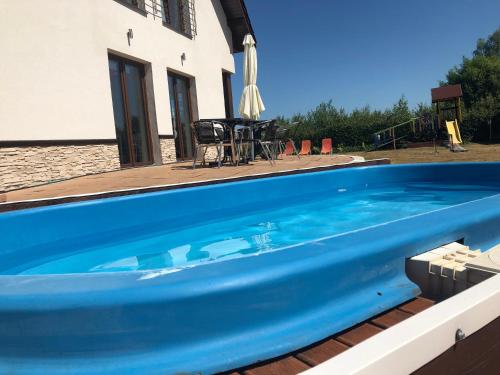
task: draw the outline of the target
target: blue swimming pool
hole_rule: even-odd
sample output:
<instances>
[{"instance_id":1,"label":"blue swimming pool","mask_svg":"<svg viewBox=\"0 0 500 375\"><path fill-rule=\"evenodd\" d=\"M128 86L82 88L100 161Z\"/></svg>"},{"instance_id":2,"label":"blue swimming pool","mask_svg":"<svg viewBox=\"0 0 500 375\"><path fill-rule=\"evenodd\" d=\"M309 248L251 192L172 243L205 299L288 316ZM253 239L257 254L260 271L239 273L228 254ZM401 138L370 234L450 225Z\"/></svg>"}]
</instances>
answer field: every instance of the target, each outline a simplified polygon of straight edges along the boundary
<instances>
[{"instance_id":1,"label":"blue swimming pool","mask_svg":"<svg viewBox=\"0 0 500 375\"><path fill-rule=\"evenodd\" d=\"M27 263L20 257L21 264L2 272L28 275L94 272L108 272L180 268L215 261L265 253L321 238L349 232L475 200L500 193L500 187L495 185L445 184L424 182L406 184L395 187L390 185L376 184L352 188L339 188L336 192L304 197L300 200L286 201L271 205L256 205L252 208L193 225L177 226L173 223L165 223L164 227L150 232L147 227L123 233L103 243L82 245L78 242L70 242Z\"/></svg>"},{"instance_id":2,"label":"blue swimming pool","mask_svg":"<svg viewBox=\"0 0 500 375\"><path fill-rule=\"evenodd\" d=\"M303 347L418 295L419 289L405 276L405 258L458 239L471 246L485 248L500 241L500 163L472 163L365 167L261 179L61 205L0 214L0 341L0 372L67 374L209 373L234 368Z\"/></svg>"}]
</instances>

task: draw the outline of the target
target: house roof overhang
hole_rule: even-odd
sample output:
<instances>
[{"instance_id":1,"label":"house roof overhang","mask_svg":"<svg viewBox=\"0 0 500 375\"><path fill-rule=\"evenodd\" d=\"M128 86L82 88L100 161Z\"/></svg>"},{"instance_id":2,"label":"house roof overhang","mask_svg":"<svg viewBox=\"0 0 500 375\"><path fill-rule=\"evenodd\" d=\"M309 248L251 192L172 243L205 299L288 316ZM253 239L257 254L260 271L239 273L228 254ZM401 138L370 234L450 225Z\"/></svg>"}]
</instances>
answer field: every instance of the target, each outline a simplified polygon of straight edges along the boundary
<instances>
[{"instance_id":1,"label":"house roof overhang","mask_svg":"<svg viewBox=\"0 0 500 375\"><path fill-rule=\"evenodd\" d=\"M232 34L232 42L233 52L238 53L244 50L242 43L245 35L250 33L256 42L256 39L248 13L245 5L244 0L220 0L221 4L226 16L228 25Z\"/></svg>"}]
</instances>

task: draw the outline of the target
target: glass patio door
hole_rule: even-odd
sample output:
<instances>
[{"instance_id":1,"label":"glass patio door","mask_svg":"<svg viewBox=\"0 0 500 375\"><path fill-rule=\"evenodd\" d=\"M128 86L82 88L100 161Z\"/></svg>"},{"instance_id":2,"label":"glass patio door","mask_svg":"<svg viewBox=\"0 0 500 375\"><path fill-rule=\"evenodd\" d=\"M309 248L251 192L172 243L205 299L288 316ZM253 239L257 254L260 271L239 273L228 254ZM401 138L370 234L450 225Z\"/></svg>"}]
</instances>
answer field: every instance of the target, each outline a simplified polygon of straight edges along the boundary
<instances>
[{"instance_id":1,"label":"glass patio door","mask_svg":"<svg viewBox=\"0 0 500 375\"><path fill-rule=\"evenodd\" d=\"M168 77L170 102L172 123L175 141L177 159L182 160L193 159L194 141L191 126L192 119L191 114L191 106L189 90L189 79L169 72Z\"/></svg>"},{"instance_id":2,"label":"glass patio door","mask_svg":"<svg viewBox=\"0 0 500 375\"><path fill-rule=\"evenodd\" d=\"M120 160L121 166L136 166L152 163L151 151L151 143L149 131L149 125L145 106L146 100L145 96L144 75L144 69L143 65L128 61L114 56L109 56L109 65L113 108Z\"/></svg>"}]
</instances>

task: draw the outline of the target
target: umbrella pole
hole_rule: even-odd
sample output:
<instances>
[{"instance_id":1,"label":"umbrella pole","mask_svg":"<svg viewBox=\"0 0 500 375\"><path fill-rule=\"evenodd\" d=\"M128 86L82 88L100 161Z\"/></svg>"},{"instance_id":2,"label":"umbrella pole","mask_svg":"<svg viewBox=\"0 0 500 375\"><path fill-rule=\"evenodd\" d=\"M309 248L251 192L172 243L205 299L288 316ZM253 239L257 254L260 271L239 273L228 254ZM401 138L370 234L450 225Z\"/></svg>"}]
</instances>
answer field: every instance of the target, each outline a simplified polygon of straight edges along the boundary
<instances>
[{"instance_id":1,"label":"umbrella pole","mask_svg":"<svg viewBox=\"0 0 500 375\"><path fill-rule=\"evenodd\" d=\"M254 141L254 131L252 126L250 133L251 145L251 160L254 161L255 159L255 154L254 149L255 145L253 139Z\"/></svg>"}]
</instances>

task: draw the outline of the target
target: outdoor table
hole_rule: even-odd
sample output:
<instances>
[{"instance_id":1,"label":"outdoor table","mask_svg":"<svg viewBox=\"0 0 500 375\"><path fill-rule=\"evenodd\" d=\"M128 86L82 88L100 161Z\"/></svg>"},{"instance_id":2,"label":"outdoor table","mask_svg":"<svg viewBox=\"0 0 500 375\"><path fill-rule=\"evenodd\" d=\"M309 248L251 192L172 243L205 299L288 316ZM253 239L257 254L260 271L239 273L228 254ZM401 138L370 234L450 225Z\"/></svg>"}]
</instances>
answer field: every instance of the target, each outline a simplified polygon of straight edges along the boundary
<instances>
[{"instance_id":1,"label":"outdoor table","mask_svg":"<svg viewBox=\"0 0 500 375\"><path fill-rule=\"evenodd\" d=\"M214 118L212 119L201 119L198 121L212 121L221 123L227 126L229 130L230 141L232 145L231 150L231 156L233 163L236 163L236 156L234 151L236 147L235 134L235 129L238 125L250 128L253 137L253 127L258 124L262 122L262 120L255 120L240 118ZM254 151L253 153L254 148L252 143L252 160L254 160Z\"/></svg>"}]
</instances>

